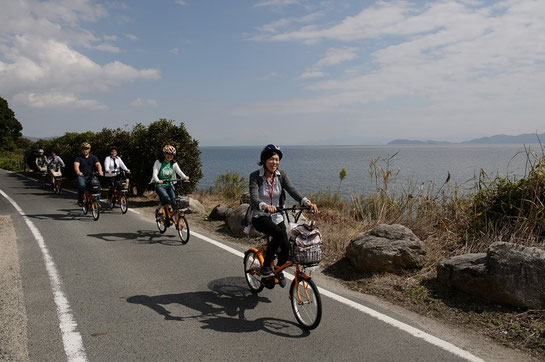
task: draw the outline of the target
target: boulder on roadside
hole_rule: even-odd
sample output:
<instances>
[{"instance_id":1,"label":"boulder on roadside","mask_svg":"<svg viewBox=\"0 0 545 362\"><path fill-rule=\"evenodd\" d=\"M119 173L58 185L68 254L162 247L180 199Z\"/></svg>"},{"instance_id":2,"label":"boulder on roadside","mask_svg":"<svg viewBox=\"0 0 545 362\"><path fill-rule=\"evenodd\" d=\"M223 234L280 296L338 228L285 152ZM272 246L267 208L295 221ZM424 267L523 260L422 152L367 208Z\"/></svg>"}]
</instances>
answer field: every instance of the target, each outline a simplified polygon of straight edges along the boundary
<instances>
[{"instance_id":1,"label":"boulder on roadside","mask_svg":"<svg viewBox=\"0 0 545 362\"><path fill-rule=\"evenodd\" d=\"M189 198L189 205L188 209L186 213L191 214L202 214L206 211L204 207L198 200L191 198Z\"/></svg>"},{"instance_id":2,"label":"boulder on roadside","mask_svg":"<svg viewBox=\"0 0 545 362\"><path fill-rule=\"evenodd\" d=\"M392 225L380 224L373 229L352 240L346 250L346 255L354 267L361 272L398 272L404 269L412 269L423 267L425 253L421 246L421 242L412 231L404 226L397 224Z\"/></svg>"},{"instance_id":3,"label":"boulder on roadside","mask_svg":"<svg viewBox=\"0 0 545 362\"><path fill-rule=\"evenodd\" d=\"M545 309L545 250L534 247L528 247L517 244L504 242L496 242L491 244L486 253L461 255L451 258L440 263L437 267L437 278L449 286L473 295L477 295L494 302L533 309Z\"/></svg>"},{"instance_id":4,"label":"boulder on roadside","mask_svg":"<svg viewBox=\"0 0 545 362\"><path fill-rule=\"evenodd\" d=\"M225 221L227 216L227 212L229 211L229 207L219 204L215 206L209 215L208 218L209 221Z\"/></svg>"},{"instance_id":5,"label":"boulder on roadside","mask_svg":"<svg viewBox=\"0 0 545 362\"><path fill-rule=\"evenodd\" d=\"M258 237L261 235L259 232L255 231L253 227L250 227L250 231L248 235L244 231L244 227L241 222L244 220L249 204L240 204L237 208L233 209L229 209L226 215L226 224L229 229L235 236L240 237Z\"/></svg>"}]
</instances>

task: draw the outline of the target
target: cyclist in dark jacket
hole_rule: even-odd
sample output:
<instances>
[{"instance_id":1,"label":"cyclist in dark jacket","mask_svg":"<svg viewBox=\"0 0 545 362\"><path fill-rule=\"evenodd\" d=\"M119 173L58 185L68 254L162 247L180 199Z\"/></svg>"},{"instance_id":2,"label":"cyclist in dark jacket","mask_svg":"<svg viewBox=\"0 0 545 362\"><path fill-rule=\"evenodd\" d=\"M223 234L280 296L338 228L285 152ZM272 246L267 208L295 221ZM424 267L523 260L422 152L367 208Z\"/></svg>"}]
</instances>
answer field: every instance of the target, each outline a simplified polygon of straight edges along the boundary
<instances>
[{"instance_id":1,"label":"cyclist in dark jacket","mask_svg":"<svg viewBox=\"0 0 545 362\"><path fill-rule=\"evenodd\" d=\"M262 277L270 277L274 275L270 266L276 250L280 247L280 252L278 256L278 266L286 263L289 257L289 243L282 213L277 212L277 207L284 207L286 197L285 191L302 205L309 206L314 213L318 211L318 207L297 191L284 171L278 169L282 155L280 148L272 144L266 146L261 152L259 164L261 168L251 173L249 179L249 185L251 204L247 216L256 230L271 236L265 255L264 265L262 271ZM285 287L285 281L281 274L280 279L280 285Z\"/></svg>"}]
</instances>

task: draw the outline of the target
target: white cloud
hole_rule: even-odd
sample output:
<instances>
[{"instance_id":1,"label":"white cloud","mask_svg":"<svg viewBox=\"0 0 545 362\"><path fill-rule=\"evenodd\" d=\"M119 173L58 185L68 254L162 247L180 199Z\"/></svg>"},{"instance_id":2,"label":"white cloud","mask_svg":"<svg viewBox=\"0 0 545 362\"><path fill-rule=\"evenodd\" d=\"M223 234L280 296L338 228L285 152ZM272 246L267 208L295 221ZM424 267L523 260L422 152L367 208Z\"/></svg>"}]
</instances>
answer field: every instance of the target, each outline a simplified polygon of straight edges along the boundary
<instances>
[{"instance_id":1,"label":"white cloud","mask_svg":"<svg viewBox=\"0 0 545 362\"><path fill-rule=\"evenodd\" d=\"M28 0L24 1L9 1L4 4L0 13L0 91L3 95L16 100L21 104L33 107L75 107L91 109L105 109L94 100L82 99L81 93L92 91L107 91L126 82L142 79L160 79L159 69L138 69L116 60L101 66L75 47L99 50L117 54L122 50L108 42L117 40L117 35L107 35L101 39L79 25L86 21L95 21L108 15L102 6L92 4L86 0L70 0L44 1ZM104 44L103 39L109 41Z\"/></svg>"},{"instance_id":2,"label":"white cloud","mask_svg":"<svg viewBox=\"0 0 545 362\"><path fill-rule=\"evenodd\" d=\"M131 106L136 107L156 107L158 104L156 100L152 99L143 99L139 97L137 98L131 102Z\"/></svg>"},{"instance_id":3,"label":"white cloud","mask_svg":"<svg viewBox=\"0 0 545 362\"><path fill-rule=\"evenodd\" d=\"M175 3L182 6L187 6L189 5L187 1L188 0L176 0Z\"/></svg>"},{"instance_id":4,"label":"white cloud","mask_svg":"<svg viewBox=\"0 0 545 362\"><path fill-rule=\"evenodd\" d=\"M290 5L298 4L301 2L298 0L263 0L254 5L255 7L270 6L276 7Z\"/></svg>"},{"instance_id":5,"label":"white cloud","mask_svg":"<svg viewBox=\"0 0 545 362\"><path fill-rule=\"evenodd\" d=\"M27 106L33 108L53 108L57 107L74 108L79 108L93 110L105 110L107 107L96 102L98 101L86 99L78 99L75 95L68 93L62 93L57 92L53 93L42 94L32 93L20 93L14 96L15 104Z\"/></svg>"},{"instance_id":6,"label":"white cloud","mask_svg":"<svg viewBox=\"0 0 545 362\"><path fill-rule=\"evenodd\" d=\"M275 72L272 72L264 76L257 79L258 80L262 81L269 80L273 78L277 78L278 76L279 75Z\"/></svg>"},{"instance_id":7,"label":"white cloud","mask_svg":"<svg viewBox=\"0 0 545 362\"><path fill-rule=\"evenodd\" d=\"M249 108L248 112L303 113L345 112L348 106L364 110L372 104L375 109L382 109L384 118L390 111L388 104L404 108L408 112L396 113L402 118L416 122L428 122L447 120L453 122L457 119L479 120L484 124L501 124L506 127L511 122L535 122L545 110L542 100L545 96L545 47L545 7L541 0L507 0L494 3L466 1L437 1L418 6L408 1L388 2L379 1L355 15L347 16L336 24L323 26L317 23L282 32L278 26L268 33L261 29L255 40L337 44L323 58L306 68L300 78L317 80L306 85L306 90L318 92L299 99L291 99L284 102L265 103ZM322 67L340 64L350 60L350 67L340 77L322 80ZM396 105L404 100L406 105Z\"/></svg>"},{"instance_id":8,"label":"white cloud","mask_svg":"<svg viewBox=\"0 0 545 362\"><path fill-rule=\"evenodd\" d=\"M327 74L323 72L318 70L313 70L311 69L306 71L298 77L301 79L311 79L322 78L327 76Z\"/></svg>"},{"instance_id":9,"label":"white cloud","mask_svg":"<svg viewBox=\"0 0 545 362\"><path fill-rule=\"evenodd\" d=\"M322 78L328 75L322 71L323 68L332 66L340 64L344 62L353 60L357 58L358 48L352 47L343 47L341 48L329 48L326 52L325 56L320 59L317 63L307 68L303 74L298 78L303 79L309 79Z\"/></svg>"},{"instance_id":10,"label":"white cloud","mask_svg":"<svg viewBox=\"0 0 545 362\"><path fill-rule=\"evenodd\" d=\"M107 43L103 43L96 46L95 49L106 52L115 53L120 53L121 51L121 49L120 48Z\"/></svg>"},{"instance_id":11,"label":"white cloud","mask_svg":"<svg viewBox=\"0 0 545 362\"><path fill-rule=\"evenodd\" d=\"M180 51L180 49L178 48L173 48L169 51L173 54L178 55Z\"/></svg>"},{"instance_id":12,"label":"white cloud","mask_svg":"<svg viewBox=\"0 0 545 362\"><path fill-rule=\"evenodd\" d=\"M138 37L137 36L133 34L128 33L124 35L126 36L125 37L129 39L130 40L134 41L138 40Z\"/></svg>"}]
</instances>

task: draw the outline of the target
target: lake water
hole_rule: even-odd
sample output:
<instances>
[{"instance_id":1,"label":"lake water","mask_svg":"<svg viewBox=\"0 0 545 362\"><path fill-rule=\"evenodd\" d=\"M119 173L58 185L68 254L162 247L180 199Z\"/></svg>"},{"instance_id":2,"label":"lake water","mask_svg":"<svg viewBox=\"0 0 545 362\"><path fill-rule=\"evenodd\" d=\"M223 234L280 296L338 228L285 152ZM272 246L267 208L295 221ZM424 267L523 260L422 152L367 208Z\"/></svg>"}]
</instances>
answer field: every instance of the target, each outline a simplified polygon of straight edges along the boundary
<instances>
[{"instance_id":1,"label":"lake water","mask_svg":"<svg viewBox=\"0 0 545 362\"><path fill-rule=\"evenodd\" d=\"M379 158L383 159L395 155L390 162L390 171L399 172L397 179L398 188L407 185L409 181L414 185L434 183L439 186L443 184L449 172L451 176L450 184L456 183L466 190L474 184L474 176L479 174L482 168L488 175L511 175L519 177L525 174L527 157L523 145L466 145L414 146L386 145L384 146L289 146L281 147L284 155L279 167L287 172L295 186L303 193L323 191L337 191L339 183L339 173L344 166L347 174L341 186L341 193L347 198L351 193L368 194L375 191L375 180L369 176L369 161ZM202 170L204 175L199 184L198 188L207 188L213 185L217 176L228 171L233 171L247 178L250 173L257 168L261 147L201 147ZM539 145L529 145L530 149L542 154ZM378 161L378 165L385 167L385 162Z\"/></svg>"}]
</instances>

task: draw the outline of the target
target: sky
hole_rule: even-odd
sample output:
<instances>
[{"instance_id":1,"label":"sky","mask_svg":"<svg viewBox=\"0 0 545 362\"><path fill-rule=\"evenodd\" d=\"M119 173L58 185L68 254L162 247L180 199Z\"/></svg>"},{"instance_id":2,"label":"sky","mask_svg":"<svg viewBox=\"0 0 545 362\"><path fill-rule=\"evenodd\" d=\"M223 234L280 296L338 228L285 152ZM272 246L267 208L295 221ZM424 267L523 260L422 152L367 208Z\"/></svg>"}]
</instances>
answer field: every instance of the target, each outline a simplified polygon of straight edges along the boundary
<instances>
[{"instance_id":1,"label":"sky","mask_svg":"<svg viewBox=\"0 0 545 362\"><path fill-rule=\"evenodd\" d=\"M183 122L191 135L203 146L261 145L271 143L283 145L343 145L382 144L397 138L461 141L493 134L545 133L545 0L372 1L332 0L107 0L0 0L0 96L5 98L23 126L23 135L35 137L61 136L66 132L98 131L103 128L130 128L137 123L148 124L161 118Z\"/></svg>"}]
</instances>

